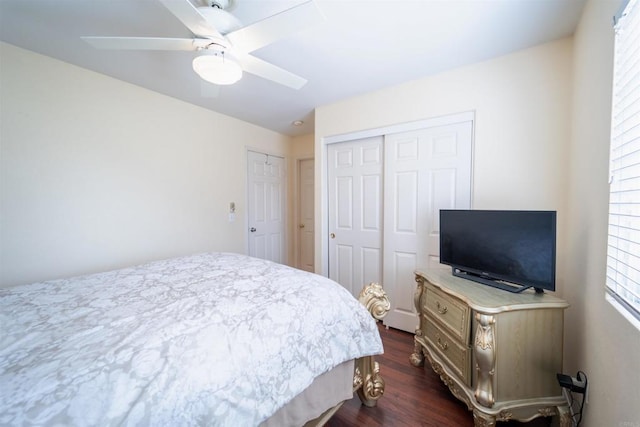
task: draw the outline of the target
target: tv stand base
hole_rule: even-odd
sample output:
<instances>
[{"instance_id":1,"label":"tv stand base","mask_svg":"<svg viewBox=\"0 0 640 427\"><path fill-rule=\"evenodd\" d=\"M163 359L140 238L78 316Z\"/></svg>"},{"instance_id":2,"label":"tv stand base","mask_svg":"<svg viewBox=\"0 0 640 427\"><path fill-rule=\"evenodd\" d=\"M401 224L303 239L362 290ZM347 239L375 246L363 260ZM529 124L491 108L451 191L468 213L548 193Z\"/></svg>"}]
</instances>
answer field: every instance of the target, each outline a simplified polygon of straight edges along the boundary
<instances>
[{"instance_id":1,"label":"tv stand base","mask_svg":"<svg viewBox=\"0 0 640 427\"><path fill-rule=\"evenodd\" d=\"M514 293L520 293L528 289L534 286L522 286L510 283L503 281L491 279L468 272L456 268L452 268L452 273L454 276L473 281L507 291ZM539 288L535 288L535 293L544 293L543 289Z\"/></svg>"}]
</instances>

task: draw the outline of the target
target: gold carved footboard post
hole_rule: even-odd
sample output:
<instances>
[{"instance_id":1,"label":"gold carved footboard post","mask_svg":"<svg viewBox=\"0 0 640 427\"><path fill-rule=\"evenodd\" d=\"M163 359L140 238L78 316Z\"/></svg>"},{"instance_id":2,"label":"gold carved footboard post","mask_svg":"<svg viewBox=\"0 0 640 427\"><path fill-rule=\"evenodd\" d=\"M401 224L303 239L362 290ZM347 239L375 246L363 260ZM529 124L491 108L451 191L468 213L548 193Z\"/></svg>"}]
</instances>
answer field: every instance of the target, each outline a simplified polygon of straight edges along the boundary
<instances>
[{"instance_id":1,"label":"gold carved footboard post","mask_svg":"<svg viewBox=\"0 0 640 427\"><path fill-rule=\"evenodd\" d=\"M354 391L357 391L359 398L365 406L372 407L376 405L378 399L383 395L385 384L379 372L379 364L375 361L372 355L357 359L356 363L354 377ZM380 284L376 283L371 283L363 288L359 296L359 300L368 310L376 320L382 320L390 309L390 303L384 290Z\"/></svg>"}]
</instances>

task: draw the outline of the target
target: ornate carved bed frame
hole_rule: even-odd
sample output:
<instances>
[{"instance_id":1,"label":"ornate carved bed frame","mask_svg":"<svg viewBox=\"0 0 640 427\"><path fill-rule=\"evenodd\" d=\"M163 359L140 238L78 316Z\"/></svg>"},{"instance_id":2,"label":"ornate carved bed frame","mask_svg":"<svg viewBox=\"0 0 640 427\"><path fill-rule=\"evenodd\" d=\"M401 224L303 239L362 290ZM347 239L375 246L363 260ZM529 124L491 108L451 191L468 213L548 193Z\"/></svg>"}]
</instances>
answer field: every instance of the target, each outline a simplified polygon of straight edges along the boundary
<instances>
[{"instance_id":1,"label":"ornate carved bed frame","mask_svg":"<svg viewBox=\"0 0 640 427\"><path fill-rule=\"evenodd\" d=\"M378 399L384 394L385 383L380 374L379 364L375 361L374 356L367 356L355 360L353 383L353 392L357 393L362 403L368 407L372 407L376 406ZM386 315L390 309L390 303L385 291L379 283L371 283L363 288L358 299L368 310L376 320L382 320ZM341 403L329 409L319 417L307 423L304 427L322 426L334 415L344 402Z\"/></svg>"}]
</instances>

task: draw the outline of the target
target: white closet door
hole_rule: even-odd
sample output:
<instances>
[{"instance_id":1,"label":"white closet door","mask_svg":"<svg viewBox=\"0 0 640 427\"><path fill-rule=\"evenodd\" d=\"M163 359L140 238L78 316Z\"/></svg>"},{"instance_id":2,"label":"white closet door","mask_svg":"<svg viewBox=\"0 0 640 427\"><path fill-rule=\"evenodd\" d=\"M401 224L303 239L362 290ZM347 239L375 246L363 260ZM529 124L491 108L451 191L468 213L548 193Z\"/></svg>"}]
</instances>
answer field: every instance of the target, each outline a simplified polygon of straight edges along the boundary
<instances>
[{"instance_id":1,"label":"white closet door","mask_svg":"<svg viewBox=\"0 0 640 427\"><path fill-rule=\"evenodd\" d=\"M285 170L283 158L256 152L248 151L248 205L247 210L249 231L248 236L249 255L281 263L285 263L285 198Z\"/></svg>"},{"instance_id":2,"label":"white closet door","mask_svg":"<svg viewBox=\"0 0 640 427\"><path fill-rule=\"evenodd\" d=\"M382 204L383 140L382 136L354 141L328 145L328 160L329 264L329 277L339 283L357 297L364 284L371 282L381 282L382 276Z\"/></svg>"},{"instance_id":3,"label":"white closet door","mask_svg":"<svg viewBox=\"0 0 640 427\"><path fill-rule=\"evenodd\" d=\"M418 321L416 315L413 296L416 288L414 274L415 268L440 268L439 259L439 209L469 208L471 199L472 121L455 124L433 127L421 130L388 135L385 139L384 230L383 278L382 282L391 302L391 310L384 320L385 325L414 333Z\"/></svg>"}]
</instances>

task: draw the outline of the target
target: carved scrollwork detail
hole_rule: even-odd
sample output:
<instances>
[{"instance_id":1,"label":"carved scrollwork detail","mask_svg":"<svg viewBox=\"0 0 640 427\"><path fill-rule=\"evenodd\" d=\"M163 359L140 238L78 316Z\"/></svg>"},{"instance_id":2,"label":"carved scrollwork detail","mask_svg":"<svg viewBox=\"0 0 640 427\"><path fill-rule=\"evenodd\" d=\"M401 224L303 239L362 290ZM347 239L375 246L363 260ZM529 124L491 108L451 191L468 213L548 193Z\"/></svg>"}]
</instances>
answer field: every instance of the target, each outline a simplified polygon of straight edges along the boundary
<instances>
[{"instance_id":1,"label":"carved scrollwork detail","mask_svg":"<svg viewBox=\"0 0 640 427\"><path fill-rule=\"evenodd\" d=\"M477 329L476 333L475 342L476 347L485 350L489 349L490 350L494 350L494 338L493 327L495 320L493 316L484 315L480 313L476 314L476 319L480 322Z\"/></svg>"},{"instance_id":2,"label":"carved scrollwork detail","mask_svg":"<svg viewBox=\"0 0 640 427\"><path fill-rule=\"evenodd\" d=\"M502 410L496 417L497 421L510 421L512 418L513 420L513 413L510 412L506 410Z\"/></svg>"},{"instance_id":3,"label":"carved scrollwork detail","mask_svg":"<svg viewBox=\"0 0 640 427\"><path fill-rule=\"evenodd\" d=\"M410 362L413 366L418 367L423 366L424 360L424 359L421 354L422 353L412 353L409 358Z\"/></svg>"},{"instance_id":4,"label":"carved scrollwork detail","mask_svg":"<svg viewBox=\"0 0 640 427\"><path fill-rule=\"evenodd\" d=\"M483 406L491 408L495 402L495 398L493 394L493 377L495 373L495 317L487 314L477 313L475 317L478 324L474 342L474 352L476 360L477 378L476 390L474 394L477 402Z\"/></svg>"},{"instance_id":5,"label":"carved scrollwork detail","mask_svg":"<svg viewBox=\"0 0 640 427\"><path fill-rule=\"evenodd\" d=\"M374 364L375 365L374 372L370 375L367 378L364 386L366 395L373 399L377 399L382 396L384 392L385 384L383 379L379 374L379 365L376 361Z\"/></svg>"},{"instance_id":6,"label":"carved scrollwork detail","mask_svg":"<svg viewBox=\"0 0 640 427\"><path fill-rule=\"evenodd\" d=\"M354 388L357 388L357 392L360 399L364 405L371 407L375 406L378 399L384 394L385 383L379 372L379 364L374 360L373 356L368 356L357 359L354 377ZM382 320L390 309L390 303L385 291L380 284L373 282L363 288L358 298L361 304L365 306L372 316L377 320Z\"/></svg>"},{"instance_id":7,"label":"carved scrollwork detail","mask_svg":"<svg viewBox=\"0 0 640 427\"><path fill-rule=\"evenodd\" d=\"M416 276L415 279L417 285L416 289L414 293L414 305L418 313L421 313L420 302L424 287L424 279L420 276Z\"/></svg>"},{"instance_id":8,"label":"carved scrollwork detail","mask_svg":"<svg viewBox=\"0 0 640 427\"><path fill-rule=\"evenodd\" d=\"M437 362L430 357L428 357L432 367L434 371L440 378L443 383L449 387L454 383L450 377L447 373L443 368L441 364Z\"/></svg>"},{"instance_id":9,"label":"carved scrollwork detail","mask_svg":"<svg viewBox=\"0 0 640 427\"><path fill-rule=\"evenodd\" d=\"M364 381L361 373L359 368L357 367L356 367L354 372L353 385L354 390L358 389L362 386Z\"/></svg>"},{"instance_id":10,"label":"carved scrollwork detail","mask_svg":"<svg viewBox=\"0 0 640 427\"><path fill-rule=\"evenodd\" d=\"M442 365L434 359L431 356L426 350L425 352L426 358L427 358L434 372L439 376L441 380L449 389L454 396L459 400L465 403L470 411L473 409L471 402L466 394L459 388L457 384L448 374L444 369Z\"/></svg>"},{"instance_id":11,"label":"carved scrollwork detail","mask_svg":"<svg viewBox=\"0 0 640 427\"><path fill-rule=\"evenodd\" d=\"M369 372L364 377L364 381L362 387L358 389L358 394L363 404L370 407L375 406L378 399L384 394L385 383L379 372L379 364L371 359L367 363L364 367L369 368Z\"/></svg>"},{"instance_id":12,"label":"carved scrollwork detail","mask_svg":"<svg viewBox=\"0 0 640 427\"><path fill-rule=\"evenodd\" d=\"M562 406L558 406L558 413L560 417L560 427L572 427L573 425L573 418L570 413L568 406L564 405Z\"/></svg>"},{"instance_id":13,"label":"carved scrollwork detail","mask_svg":"<svg viewBox=\"0 0 640 427\"><path fill-rule=\"evenodd\" d=\"M390 309L390 302L385 291L380 284L373 282L363 288L358 299L367 309L375 319L382 320L386 315Z\"/></svg>"},{"instance_id":14,"label":"carved scrollwork detail","mask_svg":"<svg viewBox=\"0 0 640 427\"><path fill-rule=\"evenodd\" d=\"M487 416L478 411L474 410L473 412L474 420L474 427L495 427L496 423L495 417Z\"/></svg>"},{"instance_id":15,"label":"carved scrollwork detail","mask_svg":"<svg viewBox=\"0 0 640 427\"><path fill-rule=\"evenodd\" d=\"M432 358L431 354L428 352L426 352L424 353L430 364L433 370L436 374L440 376L440 378L446 385L446 380L450 379L444 370L441 364Z\"/></svg>"},{"instance_id":16,"label":"carved scrollwork detail","mask_svg":"<svg viewBox=\"0 0 640 427\"><path fill-rule=\"evenodd\" d=\"M555 407L546 407L538 409L538 413L542 416L546 417L550 417L556 415L557 411L556 411Z\"/></svg>"},{"instance_id":17,"label":"carved scrollwork detail","mask_svg":"<svg viewBox=\"0 0 640 427\"><path fill-rule=\"evenodd\" d=\"M410 355L409 359L411 364L416 367L423 366L424 362L424 359L422 345L414 338L414 352Z\"/></svg>"}]
</instances>

